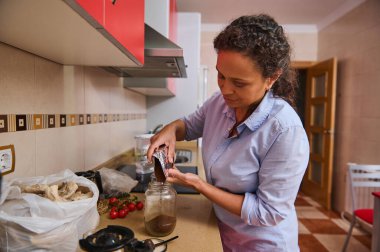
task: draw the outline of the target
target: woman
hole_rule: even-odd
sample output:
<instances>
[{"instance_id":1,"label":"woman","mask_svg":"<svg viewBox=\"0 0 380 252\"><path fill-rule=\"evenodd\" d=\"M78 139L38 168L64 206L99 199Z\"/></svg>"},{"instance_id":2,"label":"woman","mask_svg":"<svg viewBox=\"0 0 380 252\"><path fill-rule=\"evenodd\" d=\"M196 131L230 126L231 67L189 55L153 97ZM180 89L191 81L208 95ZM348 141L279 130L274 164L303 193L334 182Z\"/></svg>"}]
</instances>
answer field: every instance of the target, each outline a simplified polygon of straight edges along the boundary
<instances>
[{"instance_id":1,"label":"woman","mask_svg":"<svg viewBox=\"0 0 380 252\"><path fill-rule=\"evenodd\" d=\"M266 15L240 17L227 26L213 41L217 54L218 83L220 91L207 100L202 107L192 114L167 125L157 134L151 138L151 145L147 154L150 160L155 149L164 143L167 147L169 162L173 162L175 140L192 140L202 137L202 152L207 182L192 174L184 174L176 169L169 169L167 181L192 187L212 201L219 225L224 251L299 251L297 218L294 203L303 176L308 162L309 152L308 140L301 122L294 108L296 84L294 71L289 68L290 60L290 48L282 28L270 17Z\"/></svg>"}]
</instances>

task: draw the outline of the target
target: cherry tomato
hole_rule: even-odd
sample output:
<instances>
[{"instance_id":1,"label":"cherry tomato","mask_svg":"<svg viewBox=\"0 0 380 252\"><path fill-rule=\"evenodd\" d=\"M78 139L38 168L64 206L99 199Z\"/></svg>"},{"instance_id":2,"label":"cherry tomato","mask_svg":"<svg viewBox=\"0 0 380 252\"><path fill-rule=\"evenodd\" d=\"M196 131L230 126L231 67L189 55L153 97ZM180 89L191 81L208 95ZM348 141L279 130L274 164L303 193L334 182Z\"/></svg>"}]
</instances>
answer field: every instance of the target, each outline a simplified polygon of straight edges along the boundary
<instances>
[{"instance_id":1,"label":"cherry tomato","mask_svg":"<svg viewBox=\"0 0 380 252\"><path fill-rule=\"evenodd\" d=\"M124 218L128 213L126 210L122 209L117 212L118 216L118 218Z\"/></svg>"},{"instance_id":2,"label":"cherry tomato","mask_svg":"<svg viewBox=\"0 0 380 252\"><path fill-rule=\"evenodd\" d=\"M125 204L123 204L120 209L121 210L125 210L128 215L129 210L128 206Z\"/></svg>"},{"instance_id":3,"label":"cherry tomato","mask_svg":"<svg viewBox=\"0 0 380 252\"><path fill-rule=\"evenodd\" d=\"M137 210L142 210L144 206L144 204L140 201L139 200L136 204L136 205Z\"/></svg>"},{"instance_id":4,"label":"cherry tomato","mask_svg":"<svg viewBox=\"0 0 380 252\"><path fill-rule=\"evenodd\" d=\"M114 219L118 217L118 212L116 211L110 211L109 216L111 219Z\"/></svg>"},{"instance_id":5,"label":"cherry tomato","mask_svg":"<svg viewBox=\"0 0 380 252\"><path fill-rule=\"evenodd\" d=\"M115 197L111 197L109 200L109 204L112 205L116 205L118 203L118 199Z\"/></svg>"},{"instance_id":6,"label":"cherry tomato","mask_svg":"<svg viewBox=\"0 0 380 252\"><path fill-rule=\"evenodd\" d=\"M129 211L132 212L136 209L136 205L133 203L129 203L128 206Z\"/></svg>"},{"instance_id":7,"label":"cherry tomato","mask_svg":"<svg viewBox=\"0 0 380 252\"><path fill-rule=\"evenodd\" d=\"M114 206L109 210L112 211L117 211L119 209L115 206Z\"/></svg>"}]
</instances>

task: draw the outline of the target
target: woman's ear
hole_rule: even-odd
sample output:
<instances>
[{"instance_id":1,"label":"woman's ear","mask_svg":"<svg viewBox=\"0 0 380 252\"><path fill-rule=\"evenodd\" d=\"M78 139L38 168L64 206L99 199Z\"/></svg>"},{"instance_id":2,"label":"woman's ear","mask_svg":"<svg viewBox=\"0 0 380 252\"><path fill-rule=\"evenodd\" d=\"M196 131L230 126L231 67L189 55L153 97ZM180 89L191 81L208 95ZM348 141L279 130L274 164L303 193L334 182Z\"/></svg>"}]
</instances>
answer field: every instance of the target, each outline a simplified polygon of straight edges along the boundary
<instances>
[{"instance_id":1,"label":"woman's ear","mask_svg":"<svg viewBox=\"0 0 380 252\"><path fill-rule=\"evenodd\" d=\"M282 69L280 69L276 71L275 74L274 74L266 80L268 80L267 88L267 91L271 89L273 85L278 79L281 75L282 73Z\"/></svg>"}]
</instances>

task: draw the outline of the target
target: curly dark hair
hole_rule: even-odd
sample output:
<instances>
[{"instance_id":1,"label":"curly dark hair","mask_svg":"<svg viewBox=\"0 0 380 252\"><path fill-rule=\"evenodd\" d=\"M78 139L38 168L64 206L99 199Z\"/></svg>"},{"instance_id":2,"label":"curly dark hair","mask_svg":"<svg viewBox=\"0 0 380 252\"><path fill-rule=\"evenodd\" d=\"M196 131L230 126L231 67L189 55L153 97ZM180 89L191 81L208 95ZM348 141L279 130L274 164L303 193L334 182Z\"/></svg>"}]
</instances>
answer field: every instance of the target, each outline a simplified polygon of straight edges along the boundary
<instances>
[{"instance_id":1,"label":"curly dark hair","mask_svg":"<svg viewBox=\"0 0 380 252\"><path fill-rule=\"evenodd\" d=\"M290 57L291 49L282 27L271 17L265 14L260 14L240 17L231 22L224 30L220 32L214 40L214 47L216 51L228 50L241 53L246 56L250 57L259 68L264 78L273 77L280 69L282 73L272 87L274 96L280 97L287 101L292 107L296 107L295 101L298 84L295 70L290 67Z\"/></svg>"}]
</instances>

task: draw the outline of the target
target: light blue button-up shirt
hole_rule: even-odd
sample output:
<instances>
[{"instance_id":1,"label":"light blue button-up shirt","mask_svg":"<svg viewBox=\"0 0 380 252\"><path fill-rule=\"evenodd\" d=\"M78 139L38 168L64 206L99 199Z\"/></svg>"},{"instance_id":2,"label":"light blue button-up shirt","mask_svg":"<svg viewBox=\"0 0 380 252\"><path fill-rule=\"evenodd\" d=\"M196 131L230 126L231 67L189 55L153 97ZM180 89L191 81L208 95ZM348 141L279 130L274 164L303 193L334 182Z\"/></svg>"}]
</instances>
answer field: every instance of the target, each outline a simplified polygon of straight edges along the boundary
<instances>
[{"instance_id":1,"label":"light blue button-up shirt","mask_svg":"<svg viewBox=\"0 0 380 252\"><path fill-rule=\"evenodd\" d=\"M214 203L214 209L219 221L221 235L225 251L287 251L292 252L299 251L298 242L298 226L294 203L303 176L309 159L309 144L305 131L297 114L287 102L280 98L275 98L269 90L254 112L242 123L237 127L238 137L228 138L229 132L235 123L235 111L226 105L222 95L218 92L206 101L202 107L192 114L182 119L186 126L186 140L192 140L202 137L202 152L207 182L230 193L245 195L240 217L229 212Z\"/></svg>"}]
</instances>

